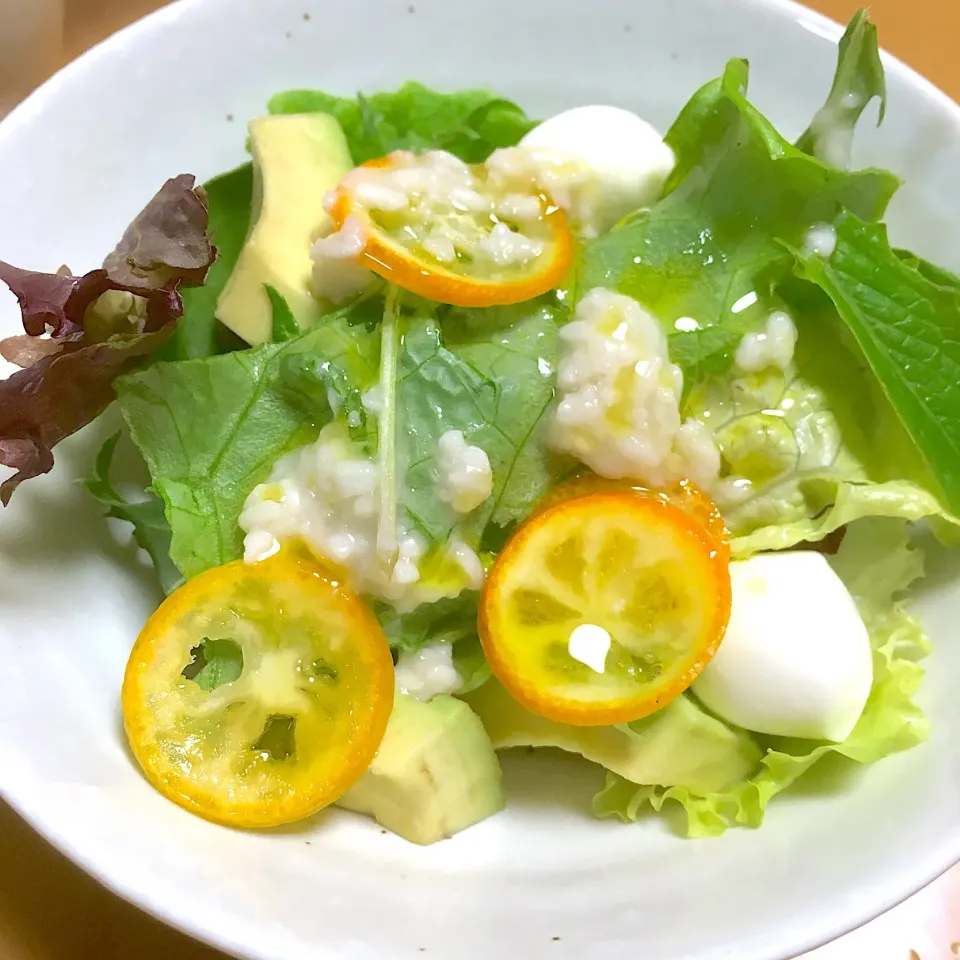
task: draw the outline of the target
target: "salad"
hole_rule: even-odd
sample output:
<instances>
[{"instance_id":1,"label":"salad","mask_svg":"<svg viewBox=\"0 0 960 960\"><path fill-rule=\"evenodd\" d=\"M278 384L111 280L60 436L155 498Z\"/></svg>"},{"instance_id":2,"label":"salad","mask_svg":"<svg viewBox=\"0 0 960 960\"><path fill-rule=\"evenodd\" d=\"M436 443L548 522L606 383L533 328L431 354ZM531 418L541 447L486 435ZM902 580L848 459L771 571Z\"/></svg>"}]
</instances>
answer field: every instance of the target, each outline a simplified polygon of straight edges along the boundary
<instances>
[{"instance_id":1,"label":"salad","mask_svg":"<svg viewBox=\"0 0 960 960\"><path fill-rule=\"evenodd\" d=\"M249 126L249 162L202 185L182 174L162 186L95 271L39 273L0 262L0 278L20 301L24 333L0 342L0 354L21 369L0 382L0 498L53 467L55 446L118 402L125 429L105 442L85 485L108 516L129 522L166 595L133 644L120 698L130 748L150 783L177 805L216 822L251 829L295 822L337 803L418 844L435 842L495 814L505 806L498 750L560 747L608 771L591 812L629 822L660 812L681 835L703 837L762 822L768 803L830 753L866 765L925 740L929 724L914 700L930 643L904 603L923 570L921 526L949 545L960 522L960 278L890 243L881 218L900 181L890 171L848 169L854 127L874 99L883 118L885 87L875 28L863 11L847 27L828 99L794 144L747 100L748 64L738 58L694 95L665 135L619 106L580 106L540 122L488 91L436 92L411 81L395 92L345 98L315 91L280 92ZM150 475L142 491L119 490L111 469L119 444L137 450Z\"/></svg>"}]
</instances>

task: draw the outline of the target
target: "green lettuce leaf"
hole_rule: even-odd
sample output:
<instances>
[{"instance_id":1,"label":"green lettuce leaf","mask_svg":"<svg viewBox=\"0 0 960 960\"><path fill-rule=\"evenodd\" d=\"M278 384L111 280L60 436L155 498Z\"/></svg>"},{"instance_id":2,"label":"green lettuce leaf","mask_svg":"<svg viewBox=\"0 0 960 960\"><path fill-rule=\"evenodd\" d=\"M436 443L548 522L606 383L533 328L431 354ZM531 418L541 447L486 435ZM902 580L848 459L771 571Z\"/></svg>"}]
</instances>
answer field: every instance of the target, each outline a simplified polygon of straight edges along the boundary
<instances>
[{"instance_id":1,"label":"green lettuce leaf","mask_svg":"<svg viewBox=\"0 0 960 960\"><path fill-rule=\"evenodd\" d=\"M345 323L339 314L297 339L209 358L157 364L117 381L117 393L122 414L150 470L153 488L162 499L172 534L169 556L187 578L242 556L242 535L237 520L247 495L267 476L276 460L292 449L315 439L321 426L330 417L329 406L310 409L284 386L281 370L286 358L317 352L321 343L331 360L347 364L357 347L348 335L336 336Z\"/></svg>"},{"instance_id":2,"label":"green lettuce leaf","mask_svg":"<svg viewBox=\"0 0 960 960\"><path fill-rule=\"evenodd\" d=\"M488 681L491 673L479 640L477 629L478 593L471 591L465 591L455 598L444 598L435 603L423 604L409 612L400 613L392 605L376 602L372 606L392 649L413 651L428 643L444 642L453 644L453 660L462 680L458 693L463 694L473 691Z\"/></svg>"},{"instance_id":3,"label":"green lettuce leaf","mask_svg":"<svg viewBox=\"0 0 960 960\"><path fill-rule=\"evenodd\" d=\"M672 358L685 373L684 414L702 420L715 432L721 451L723 481L717 495L730 528L740 537L759 533L744 549L772 541L786 547L804 536L826 532L832 522L827 510L840 497L867 510L882 503L884 514L945 516L960 511L960 419L952 416L959 373L954 352L959 288L946 272L889 249L877 221L898 183L894 176L881 171L845 172L811 157L830 112L848 136L867 103L885 93L874 28L863 12L854 18L841 44L834 86L822 113L794 148L745 99L747 69L743 61L731 61L721 79L706 86L691 99L666 137L678 159L660 203L632 217L585 249L578 280L581 290L610 285L645 304L666 325ZM731 375L733 356L743 334L763 328L772 309L788 309L799 331L794 367L785 375L769 371L753 376ZM805 232L815 223L835 226L839 250L827 261L803 249ZM893 484L872 498L856 496L846 485ZM939 339L946 343L929 378L927 372ZM851 224L861 225L854 251ZM860 341L873 343L872 355ZM899 510L891 502L902 494Z\"/></svg>"},{"instance_id":4,"label":"green lettuce leaf","mask_svg":"<svg viewBox=\"0 0 960 960\"><path fill-rule=\"evenodd\" d=\"M721 452L722 480L714 492L734 537L734 552L740 556L764 549L785 549L801 541L819 539L851 520L870 515L940 518L945 524L955 522L931 491L937 486L879 384L870 375L856 342L849 335L828 298L814 285L798 282L783 290L800 332L792 367L785 373L772 368L759 373L704 377L689 392L683 412L710 426Z\"/></svg>"},{"instance_id":5,"label":"green lettuce leaf","mask_svg":"<svg viewBox=\"0 0 960 960\"><path fill-rule=\"evenodd\" d=\"M478 594L467 591L454 598L445 598L433 603L420 605L411 611L400 613L393 605L377 602L372 605L380 623L392 649L414 651L427 642L448 642L456 644L477 634Z\"/></svg>"},{"instance_id":6,"label":"green lettuce leaf","mask_svg":"<svg viewBox=\"0 0 960 960\"><path fill-rule=\"evenodd\" d=\"M454 664L462 681L456 694L461 695L470 693L486 684L491 678L491 670L486 658L478 635L475 633L454 646L453 653Z\"/></svg>"},{"instance_id":7,"label":"green lettuce leaf","mask_svg":"<svg viewBox=\"0 0 960 960\"><path fill-rule=\"evenodd\" d=\"M849 482L836 479L824 478L810 486L820 488L819 498L830 505L815 516L804 516L792 522L761 527L741 536L734 537L730 543L733 557L743 558L758 552L788 549L798 543L819 541L838 529L863 518L891 518L909 521L926 519L943 521L946 526L936 528L941 539L950 540L960 522L957 518L944 512L938 500L926 490L908 481L890 481L878 484Z\"/></svg>"},{"instance_id":8,"label":"green lettuce leaf","mask_svg":"<svg viewBox=\"0 0 960 960\"><path fill-rule=\"evenodd\" d=\"M692 392L686 412L709 424L720 449L725 476L713 494L721 503L726 523L734 535L731 546L735 557L743 557L759 551L787 549L801 542L820 540L835 530L861 517L880 516L916 520L933 517L952 527L960 523L925 486L908 479L886 479L909 460L897 456L897 425L864 401L866 390L856 388L857 381L838 379L827 389L793 372L770 370L733 379L718 377L706 380ZM855 430L834 413L849 386L863 417ZM872 455L861 457L870 438L877 437ZM890 433L881 433L886 422Z\"/></svg>"},{"instance_id":9,"label":"green lettuce leaf","mask_svg":"<svg viewBox=\"0 0 960 960\"><path fill-rule=\"evenodd\" d=\"M272 284L264 284L265 290L270 301L272 310L272 342L279 343L294 339L301 333L301 329L294 316L286 300L280 292Z\"/></svg>"},{"instance_id":10,"label":"green lettuce leaf","mask_svg":"<svg viewBox=\"0 0 960 960\"><path fill-rule=\"evenodd\" d=\"M750 736L712 717L691 697L683 695L650 717L612 727L586 727L557 723L527 711L497 681L491 681L465 699L481 718L495 748L499 750L517 747L552 747L580 755L627 779L634 793L638 784L656 784L706 792L727 789L752 774L760 761L761 752Z\"/></svg>"},{"instance_id":11,"label":"green lettuce leaf","mask_svg":"<svg viewBox=\"0 0 960 960\"><path fill-rule=\"evenodd\" d=\"M202 689L209 692L225 684L235 682L243 672L243 649L236 641L229 638L212 638L204 637L191 651L192 660L181 674L187 679L193 681Z\"/></svg>"},{"instance_id":12,"label":"green lettuce leaf","mask_svg":"<svg viewBox=\"0 0 960 960\"><path fill-rule=\"evenodd\" d=\"M960 289L937 281L896 254L889 246L884 226L865 222L851 213L845 213L836 220L837 245L830 259L797 250L800 275L821 287L832 300L905 429L924 458L949 509L960 513Z\"/></svg>"},{"instance_id":13,"label":"green lettuce leaf","mask_svg":"<svg viewBox=\"0 0 960 960\"><path fill-rule=\"evenodd\" d=\"M912 698L921 683L923 672L917 661L929 652L929 643L919 624L903 607L903 592L922 574L922 555L911 543L906 522L876 517L851 524L836 555L829 560L854 597L869 632L874 654L874 682L865 710L849 738L840 744L757 736L756 740L767 749L757 773L726 789L709 793L676 786L637 786L614 774L608 774L606 787L595 797L594 812L598 817L615 816L626 822L634 821L648 809L667 814L673 826L683 835L694 837L716 836L731 826L760 826L768 803L829 753L860 763L872 763L898 751L908 749L926 739L930 725Z\"/></svg>"},{"instance_id":14,"label":"green lettuce leaf","mask_svg":"<svg viewBox=\"0 0 960 960\"><path fill-rule=\"evenodd\" d=\"M901 249L893 250L897 256L927 279L940 286L949 287L960 289L960 276L959 276L944 268L931 263L909 251Z\"/></svg>"},{"instance_id":15,"label":"green lettuce leaf","mask_svg":"<svg viewBox=\"0 0 960 960\"><path fill-rule=\"evenodd\" d=\"M154 494L147 492L143 501L129 501L117 491L111 478L111 469L117 445L121 435L117 433L107 439L97 455L91 476L84 481L85 488L105 509L105 516L125 521L132 525L134 540L151 558L162 590L167 596L184 582L184 578L170 558L171 529L165 518L163 502Z\"/></svg>"},{"instance_id":16,"label":"green lettuce leaf","mask_svg":"<svg viewBox=\"0 0 960 960\"><path fill-rule=\"evenodd\" d=\"M428 547L441 545L454 533L475 549L491 526L501 528L527 515L567 465L547 453L545 439L546 414L552 401L561 308L547 299L509 307L469 310L442 307L412 298L387 299L379 327L362 321L339 326L336 340L329 335L284 364L283 378L302 395L332 398L333 413L379 462L381 481L381 522L391 529L398 523L422 535ZM461 430L467 443L479 445L488 455L494 480L491 497L467 515L459 514L437 497L439 438L449 430ZM363 405L363 395L372 388L376 390L380 411L372 417ZM345 365L338 359L346 353L364 362Z\"/></svg>"},{"instance_id":17,"label":"green lettuce leaf","mask_svg":"<svg viewBox=\"0 0 960 960\"><path fill-rule=\"evenodd\" d=\"M779 529L820 515L833 501L838 485L845 482L869 482L864 468L844 445L844 438L825 392L795 372L772 369L739 377L715 376L703 381L692 390L685 411L710 427L720 451L724 476L714 493L729 529L740 538L769 525Z\"/></svg>"},{"instance_id":18,"label":"green lettuce leaf","mask_svg":"<svg viewBox=\"0 0 960 960\"><path fill-rule=\"evenodd\" d=\"M867 105L875 98L880 99L879 122L883 120L886 104L886 89L884 72L879 52L877 28L870 20L866 9L861 9L852 18L839 44L838 63L832 87L825 103L797 142L797 148L839 169L849 166L851 144L855 126Z\"/></svg>"},{"instance_id":19,"label":"green lettuce leaf","mask_svg":"<svg viewBox=\"0 0 960 960\"><path fill-rule=\"evenodd\" d=\"M439 322L429 315L412 317L404 334L397 381L398 447L403 476L399 502L406 514L432 542L443 541L455 526L463 539L476 548L490 522L499 527L526 515L557 477L545 449L545 416L553 397L559 311L549 304L535 302L511 307L469 311L448 311ZM491 497L465 517L438 502L435 460L440 436L451 429L463 431L466 442L480 446L488 454L494 479Z\"/></svg>"},{"instance_id":20,"label":"green lettuce leaf","mask_svg":"<svg viewBox=\"0 0 960 960\"><path fill-rule=\"evenodd\" d=\"M326 112L334 115L344 129L354 161L358 164L399 149L421 152L433 149L447 150L468 162L482 162L497 148L515 145L537 122L528 118L516 104L479 89L441 94L415 82L408 82L396 91L342 98L318 91L294 90L276 94L269 102L270 113Z\"/></svg>"},{"instance_id":21,"label":"green lettuce leaf","mask_svg":"<svg viewBox=\"0 0 960 960\"><path fill-rule=\"evenodd\" d=\"M556 478L543 444L544 416L552 398L557 344L558 308L546 302L486 311L447 311L440 319L430 306L417 302L398 313L393 324L373 323L375 301L340 311L296 339L208 358L157 364L117 382L121 410L148 465L154 490L162 498L172 533L170 556L187 577L242 555L242 535L236 523L247 495L268 476L275 461L295 447L315 440L321 425L336 416L381 464L382 489L388 503L385 513L413 526L432 547L444 543L454 530L475 549L490 524L501 526L525 515ZM440 435L454 428L488 452L494 477L493 496L465 517L438 501L435 459ZM376 416L369 415L362 398L372 386L391 399ZM382 344L393 337L396 349L385 362Z\"/></svg>"},{"instance_id":22,"label":"green lettuce leaf","mask_svg":"<svg viewBox=\"0 0 960 960\"><path fill-rule=\"evenodd\" d=\"M376 325L382 314L382 301L364 301L337 315L326 317L323 322L324 334L309 349L290 351L280 362L280 378L289 399L314 418L320 411L327 411L347 424L351 439L362 444L371 456L376 452L376 419L369 416L363 401L363 393L377 382L379 366L380 336Z\"/></svg>"},{"instance_id":23,"label":"green lettuce leaf","mask_svg":"<svg viewBox=\"0 0 960 960\"><path fill-rule=\"evenodd\" d=\"M850 173L830 167L787 142L745 98L749 68L744 60L731 60L722 77L701 88L684 109L665 138L676 154L677 164L665 188L665 195L650 211L640 211L583 249L577 285L584 292L601 285L634 297L660 319L669 337L671 357L682 367L688 385L705 375L728 371L738 342L745 333L762 329L770 312L780 306L776 287L790 276L794 261L785 245L802 246L805 233L812 225L833 223L845 208L868 220L880 218L899 182L890 172L872 170Z\"/></svg>"}]
</instances>

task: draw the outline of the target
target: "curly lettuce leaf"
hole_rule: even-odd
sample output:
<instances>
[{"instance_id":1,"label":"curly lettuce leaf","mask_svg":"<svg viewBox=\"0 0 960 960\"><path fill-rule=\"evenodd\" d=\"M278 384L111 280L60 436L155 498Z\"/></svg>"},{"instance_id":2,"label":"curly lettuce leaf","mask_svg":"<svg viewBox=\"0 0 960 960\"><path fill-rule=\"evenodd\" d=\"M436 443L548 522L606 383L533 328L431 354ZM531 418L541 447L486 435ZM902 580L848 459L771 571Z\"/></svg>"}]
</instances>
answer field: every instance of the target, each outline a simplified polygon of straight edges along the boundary
<instances>
[{"instance_id":1,"label":"curly lettuce leaf","mask_svg":"<svg viewBox=\"0 0 960 960\"><path fill-rule=\"evenodd\" d=\"M83 331L85 314L88 307L111 287L109 279L104 269L92 271L82 276L73 276L66 269L52 275L21 269L0 260L0 279L16 297L20 306L22 326L29 337L42 337L49 328L51 339L57 340Z\"/></svg>"},{"instance_id":2,"label":"curly lettuce leaf","mask_svg":"<svg viewBox=\"0 0 960 960\"><path fill-rule=\"evenodd\" d=\"M757 773L728 788L710 793L674 786L637 786L614 774L608 774L606 786L594 799L594 813L599 817L615 816L626 822L634 821L648 809L666 814L675 830L688 837L716 836L731 826L760 826L768 803L828 754L835 754L861 764L873 763L895 752L906 750L927 739L930 724L913 699L924 674L917 661L929 653L929 643L917 620L904 610L903 593L922 573L922 553L910 543L907 523L878 517L851 524L831 564L852 593L869 632L874 656L874 682L865 710L849 738L840 744L757 736L756 740L767 749Z\"/></svg>"},{"instance_id":3,"label":"curly lettuce leaf","mask_svg":"<svg viewBox=\"0 0 960 960\"><path fill-rule=\"evenodd\" d=\"M163 501L148 491L143 501L129 501L117 491L111 478L111 469L117 445L121 435L117 433L106 440L97 456L91 476L84 481L85 488L105 509L105 516L124 521L132 525L134 540L151 557L162 590L167 596L184 582L184 578L170 558L171 529L165 518Z\"/></svg>"},{"instance_id":4,"label":"curly lettuce leaf","mask_svg":"<svg viewBox=\"0 0 960 960\"><path fill-rule=\"evenodd\" d=\"M63 346L63 342L53 337L45 338L36 337L25 334L12 336L0 341L0 355L11 364L21 368L29 367L40 360L59 352Z\"/></svg>"},{"instance_id":5,"label":"curly lettuce leaf","mask_svg":"<svg viewBox=\"0 0 960 960\"><path fill-rule=\"evenodd\" d=\"M770 312L780 306L776 288L791 274L794 259L784 245L800 246L811 225L833 223L845 208L870 221L880 218L899 183L894 175L877 169L850 173L832 168L787 142L745 98L749 68L744 60L731 60L722 77L704 86L687 104L665 138L678 158L661 200L648 211L640 211L583 249L578 280L581 291L601 285L634 297L660 319L669 337L671 357L680 365L690 385L702 376L729 371L738 342L745 333L762 329Z\"/></svg>"},{"instance_id":6,"label":"curly lettuce leaf","mask_svg":"<svg viewBox=\"0 0 960 960\"><path fill-rule=\"evenodd\" d=\"M629 780L634 792L639 784L660 784L707 792L725 789L751 775L759 763L761 753L750 736L712 717L691 697L683 695L653 715L632 722L611 727L583 727L555 722L527 711L495 679L465 699L481 718L496 750L520 747L551 747L577 754Z\"/></svg>"},{"instance_id":7,"label":"curly lettuce leaf","mask_svg":"<svg viewBox=\"0 0 960 960\"><path fill-rule=\"evenodd\" d=\"M16 473L0 485L0 502L6 505L20 483L50 471L54 464L53 447L98 417L115 398L114 385L115 379L144 361L168 335L169 328L149 333L115 336L102 343L85 344L82 338L64 343L60 350L37 361L0 382L0 464L15 469Z\"/></svg>"},{"instance_id":8,"label":"curly lettuce leaf","mask_svg":"<svg viewBox=\"0 0 960 960\"><path fill-rule=\"evenodd\" d=\"M805 542L817 542L854 521L870 518L889 518L911 521L927 520L936 523L936 533L942 540L953 541L960 519L944 512L938 500L926 490L908 481L889 481L875 484L823 479L820 483L822 499L830 504L815 516L804 516L792 522L761 527L731 540L731 549L735 558L743 558L758 552L784 550Z\"/></svg>"},{"instance_id":9,"label":"curly lettuce leaf","mask_svg":"<svg viewBox=\"0 0 960 960\"><path fill-rule=\"evenodd\" d=\"M396 91L344 98L318 91L294 90L276 94L269 102L270 113L326 112L333 115L344 129L353 159L358 164L400 149L422 152L433 149L446 150L469 162L482 162L497 148L515 145L537 122L528 118L516 104L485 91L470 90L447 94L434 91L418 83L408 82Z\"/></svg>"},{"instance_id":10,"label":"curly lettuce leaf","mask_svg":"<svg viewBox=\"0 0 960 960\"><path fill-rule=\"evenodd\" d=\"M202 285L215 259L215 252L207 234L208 220L207 202L202 189L195 188L195 177L188 175L181 175L167 181L127 228L117 246L104 260L103 267L114 288L136 293L148 291L174 291L178 286L191 287ZM148 315L152 304L148 302Z\"/></svg>"},{"instance_id":11,"label":"curly lettuce leaf","mask_svg":"<svg viewBox=\"0 0 960 960\"><path fill-rule=\"evenodd\" d=\"M833 83L826 101L797 142L797 148L837 168L849 167L851 145L855 126L864 110L875 97L880 101L878 124L883 120L886 104L886 87L883 67L880 57L877 28L870 20L866 9L861 9L852 18L839 44L838 63Z\"/></svg>"},{"instance_id":12,"label":"curly lettuce leaf","mask_svg":"<svg viewBox=\"0 0 960 960\"><path fill-rule=\"evenodd\" d=\"M744 557L756 552L787 549L799 543L817 541L852 521L871 516L915 520L934 518L953 528L960 525L960 520L945 510L936 496L923 485L908 479L887 479L908 461L897 456L897 425L868 405L857 403L862 418L855 431L836 414L843 385L851 385L850 379L834 381L830 392L795 372L768 371L733 379L713 378L702 383L691 395L687 411L710 425L719 446L725 475L714 494L721 504L727 525L734 535L731 545L735 557ZM873 455L860 458L870 441L874 441ZM862 402L865 393L855 388L851 395Z\"/></svg>"},{"instance_id":13,"label":"curly lettuce leaf","mask_svg":"<svg viewBox=\"0 0 960 960\"><path fill-rule=\"evenodd\" d=\"M812 284L800 283L785 291L800 332L792 367L786 372L771 368L759 373L704 378L690 390L683 412L710 426L721 451L722 479L714 492L734 537L734 551L741 556L761 549L785 549L801 541L820 539L844 523L869 514L908 518L937 517L950 524L954 521L933 492L937 487L879 384L870 376L856 343L848 334L828 299Z\"/></svg>"},{"instance_id":14,"label":"curly lettuce leaf","mask_svg":"<svg viewBox=\"0 0 960 960\"><path fill-rule=\"evenodd\" d=\"M724 475L714 493L730 531L741 537L761 528L798 523L819 514L831 504L838 484L846 482L869 482L864 468L844 445L842 432L823 391L793 371L769 370L736 378L714 377L701 382L691 393L685 411L710 427L720 451Z\"/></svg>"},{"instance_id":15,"label":"curly lettuce leaf","mask_svg":"<svg viewBox=\"0 0 960 960\"><path fill-rule=\"evenodd\" d=\"M170 179L133 220L115 250L106 257L103 267L79 277L29 272L0 262L0 280L8 285L20 303L24 329L29 337L43 338L44 348L31 353L17 337L16 357L34 362L0 382L0 463L18 471L0 486L0 500L6 505L19 483L52 469L54 446L99 416L114 398L114 381L153 353L173 332L184 305L177 287L202 284L217 254L207 235L207 212L202 192L194 189L194 177L185 175ZM45 335L48 329L56 347L51 347Z\"/></svg>"}]
</instances>

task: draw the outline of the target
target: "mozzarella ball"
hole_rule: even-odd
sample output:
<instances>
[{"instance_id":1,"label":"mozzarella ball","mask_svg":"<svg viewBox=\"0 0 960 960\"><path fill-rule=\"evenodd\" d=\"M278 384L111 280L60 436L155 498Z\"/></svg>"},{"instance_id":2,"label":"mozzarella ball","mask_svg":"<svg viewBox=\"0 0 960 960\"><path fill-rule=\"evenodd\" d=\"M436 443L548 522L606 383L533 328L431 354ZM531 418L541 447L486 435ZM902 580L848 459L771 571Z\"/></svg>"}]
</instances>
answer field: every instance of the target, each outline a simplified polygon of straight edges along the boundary
<instances>
[{"instance_id":1,"label":"mozzarella ball","mask_svg":"<svg viewBox=\"0 0 960 960\"><path fill-rule=\"evenodd\" d=\"M590 215L580 217L588 222L588 232L601 232L608 229L626 215L657 200L675 162L673 153L653 127L634 113L621 108L605 105L592 105L567 110L543 122L528 133L521 142L522 147L538 154L551 155L582 164L590 174L582 191L590 208Z\"/></svg>"},{"instance_id":2,"label":"mozzarella ball","mask_svg":"<svg viewBox=\"0 0 960 960\"><path fill-rule=\"evenodd\" d=\"M694 693L715 714L736 725L760 733L840 742L848 737L864 709L873 681L872 654L868 633L850 593L822 554L811 551L762 554L731 563L732 611L726 634L717 653L693 686Z\"/></svg>"}]
</instances>

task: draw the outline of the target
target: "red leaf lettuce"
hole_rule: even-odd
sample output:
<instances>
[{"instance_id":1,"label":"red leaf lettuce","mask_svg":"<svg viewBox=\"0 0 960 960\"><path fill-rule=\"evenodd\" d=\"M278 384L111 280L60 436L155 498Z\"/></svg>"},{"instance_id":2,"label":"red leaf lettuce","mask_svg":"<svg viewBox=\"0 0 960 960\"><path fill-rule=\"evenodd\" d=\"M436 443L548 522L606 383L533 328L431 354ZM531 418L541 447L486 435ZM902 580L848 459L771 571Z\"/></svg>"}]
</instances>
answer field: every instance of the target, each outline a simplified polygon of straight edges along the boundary
<instances>
[{"instance_id":1,"label":"red leaf lettuce","mask_svg":"<svg viewBox=\"0 0 960 960\"><path fill-rule=\"evenodd\" d=\"M114 398L113 379L138 365L172 334L184 308L178 287L202 285L217 255L207 233L208 216L205 196L190 175L181 175L168 181L128 227L117 247L105 259L102 267L76 277L62 270L54 275L24 270L0 261L0 278L19 300L25 334L0 342L0 354L24 368L0 383L0 463L18 472L0 485L0 501L5 505L20 482L51 470L54 446L96 418Z\"/></svg>"}]
</instances>

